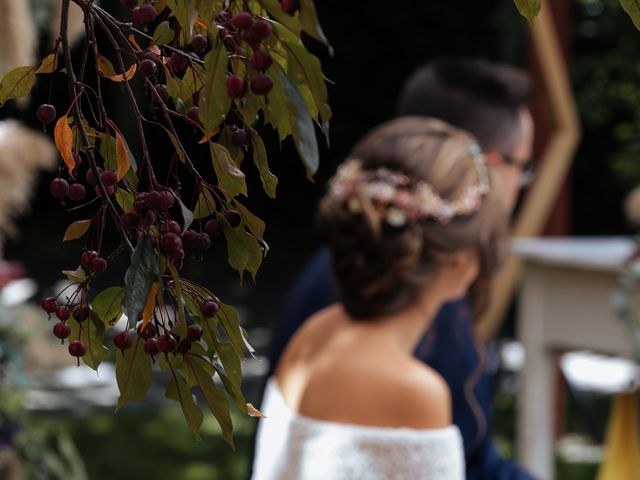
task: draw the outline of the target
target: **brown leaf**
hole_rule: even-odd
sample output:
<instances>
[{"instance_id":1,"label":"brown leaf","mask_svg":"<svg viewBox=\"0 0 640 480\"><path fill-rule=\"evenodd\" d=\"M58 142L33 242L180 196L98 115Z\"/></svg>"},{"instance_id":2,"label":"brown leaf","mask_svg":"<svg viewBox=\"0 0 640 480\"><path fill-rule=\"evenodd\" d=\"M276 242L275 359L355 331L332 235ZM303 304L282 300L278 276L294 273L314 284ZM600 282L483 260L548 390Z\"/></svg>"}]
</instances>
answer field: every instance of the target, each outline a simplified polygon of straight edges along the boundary
<instances>
[{"instance_id":1,"label":"brown leaf","mask_svg":"<svg viewBox=\"0 0 640 480\"><path fill-rule=\"evenodd\" d=\"M61 155L67 167L69 173L72 173L75 167L75 161L73 158L72 148L73 142L73 133L67 121L67 115L63 115L57 122L54 129L54 138L55 144Z\"/></svg>"},{"instance_id":2,"label":"brown leaf","mask_svg":"<svg viewBox=\"0 0 640 480\"><path fill-rule=\"evenodd\" d=\"M115 82L121 82L125 80L130 80L134 76L137 69L137 64L133 64L125 73L126 74L119 74L112 77L107 77L111 80Z\"/></svg>"},{"instance_id":3,"label":"brown leaf","mask_svg":"<svg viewBox=\"0 0 640 480\"><path fill-rule=\"evenodd\" d=\"M142 318L142 324L139 331L143 331L146 326L150 321L153 315L155 308L156 301L156 297L158 290L158 283L154 282L151 287L147 300L147 302L144 308Z\"/></svg>"},{"instance_id":4,"label":"brown leaf","mask_svg":"<svg viewBox=\"0 0 640 480\"><path fill-rule=\"evenodd\" d=\"M117 180L119 181L124 178L131 166L131 162L129 158L128 148L126 142L124 138L120 133L121 132L116 131L116 145L117 167Z\"/></svg>"},{"instance_id":5,"label":"brown leaf","mask_svg":"<svg viewBox=\"0 0 640 480\"><path fill-rule=\"evenodd\" d=\"M246 411L249 416L254 417L267 418L264 414L254 407L251 403L247 403L246 406Z\"/></svg>"}]
</instances>

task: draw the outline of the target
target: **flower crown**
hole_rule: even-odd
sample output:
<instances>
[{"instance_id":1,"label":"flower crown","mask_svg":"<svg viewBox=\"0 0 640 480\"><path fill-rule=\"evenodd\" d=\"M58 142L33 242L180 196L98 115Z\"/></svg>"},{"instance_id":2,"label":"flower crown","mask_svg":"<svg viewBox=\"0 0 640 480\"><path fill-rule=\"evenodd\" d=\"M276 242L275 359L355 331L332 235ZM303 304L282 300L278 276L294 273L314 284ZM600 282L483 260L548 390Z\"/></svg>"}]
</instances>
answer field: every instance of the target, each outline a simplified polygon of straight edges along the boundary
<instances>
[{"instance_id":1,"label":"flower crown","mask_svg":"<svg viewBox=\"0 0 640 480\"><path fill-rule=\"evenodd\" d=\"M433 219L442 224L447 224L455 217L467 215L477 211L482 197L490 191L489 178L484 156L477 144L470 144L469 151L473 156L474 164L478 174L478 184L467 186L459 197L451 201L445 200L427 183L421 181L415 182L406 175L383 168L372 170L363 169L360 160L350 159L341 165L330 183L330 193L340 199L344 200L352 213L359 213L370 206L390 225L396 227L403 227L408 220ZM367 201L367 207L363 205L363 200Z\"/></svg>"}]
</instances>

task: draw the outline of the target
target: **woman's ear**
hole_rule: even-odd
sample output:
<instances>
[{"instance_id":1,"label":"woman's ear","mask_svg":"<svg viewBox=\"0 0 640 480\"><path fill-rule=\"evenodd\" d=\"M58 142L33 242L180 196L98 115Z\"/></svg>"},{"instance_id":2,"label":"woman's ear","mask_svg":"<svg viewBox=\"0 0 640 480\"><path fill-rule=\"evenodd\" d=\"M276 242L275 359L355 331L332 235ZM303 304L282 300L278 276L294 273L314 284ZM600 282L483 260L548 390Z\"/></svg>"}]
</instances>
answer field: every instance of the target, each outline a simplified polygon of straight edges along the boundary
<instances>
[{"instance_id":1,"label":"woman's ear","mask_svg":"<svg viewBox=\"0 0 640 480\"><path fill-rule=\"evenodd\" d=\"M451 270L450 271L460 284L464 290L474 281L479 272L479 265L480 265L478 253L475 248L468 248L453 255L448 263Z\"/></svg>"}]
</instances>

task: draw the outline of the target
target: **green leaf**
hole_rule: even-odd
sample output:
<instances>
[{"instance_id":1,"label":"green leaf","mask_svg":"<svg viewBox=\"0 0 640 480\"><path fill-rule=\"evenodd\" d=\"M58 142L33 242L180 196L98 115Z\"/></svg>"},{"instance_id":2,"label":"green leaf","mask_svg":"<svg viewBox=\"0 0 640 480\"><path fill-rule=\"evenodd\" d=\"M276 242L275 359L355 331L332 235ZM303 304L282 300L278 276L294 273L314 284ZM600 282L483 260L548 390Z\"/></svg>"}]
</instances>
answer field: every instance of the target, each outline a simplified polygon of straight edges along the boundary
<instances>
[{"instance_id":1,"label":"green leaf","mask_svg":"<svg viewBox=\"0 0 640 480\"><path fill-rule=\"evenodd\" d=\"M156 28L153 35L153 43L158 46L164 45L172 42L175 36L175 33L173 29L172 30L168 21L162 21Z\"/></svg>"},{"instance_id":2,"label":"green leaf","mask_svg":"<svg viewBox=\"0 0 640 480\"><path fill-rule=\"evenodd\" d=\"M238 314L237 309L230 305L219 302L220 309L216 315L220 321L227 336L231 342L239 359L241 359L244 353L245 347Z\"/></svg>"},{"instance_id":3,"label":"green leaf","mask_svg":"<svg viewBox=\"0 0 640 480\"><path fill-rule=\"evenodd\" d=\"M251 142L253 149L253 160L260 173L260 177L262 182L263 187L268 196L275 199L276 193L276 189L278 181L277 177L270 172L268 165L266 149L260 136L256 132L251 132Z\"/></svg>"},{"instance_id":4,"label":"green leaf","mask_svg":"<svg viewBox=\"0 0 640 480\"><path fill-rule=\"evenodd\" d=\"M121 287L110 287L99 293L93 300L91 304L91 309L96 316L101 320L104 325L114 325L119 319L122 314L122 302L124 295L124 289Z\"/></svg>"},{"instance_id":5,"label":"green leaf","mask_svg":"<svg viewBox=\"0 0 640 480\"><path fill-rule=\"evenodd\" d=\"M278 135L281 142L292 133L292 120L290 117L288 104L289 100L286 96L280 78L281 67L275 63L270 66L267 72L272 79L273 83L272 89L269 93L269 101L263 108L265 121L269 123L278 131Z\"/></svg>"},{"instance_id":6,"label":"green leaf","mask_svg":"<svg viewBox=\"0 0 640 480\"><path fill-rule=\"evenodd\" d=\"M328 46L331 47L319 23L315 6L312 0L300 0L299 20L303 30L314 38Z\"/></svg>"},{"instance_id":7,"label":"green leaf","mask_svg":"<svg viewBox=\"0 0 640 480\"><path fill-rule=\"evenodd\" d=\"M235 166L228 151L225 147L218 143L209 142L210 149L213 166L218 180L218 186L227 194L233 197L239 194L247 195L247 191L244 173Z\"/></svg>"},{"instance_id":8,"label":"green leaf","mask_svg":"<svg viewBox=\"0 0 640 480\"><path fill-rule=\"evenodd\" d=\"M85 235L91 225L92 220L79 220L70 224L66 231L64 236L63 241L67 241L74 240L80 238Z\"/></svg>"},{"instance_id":9,"label":"green leaf","mask_svg":"<svg viewBox=\"0 0 640 480\"><path fill-rule=\"evenodd\" d=\"M245 224L251 233L253 235L260 240L262 241L265 230L265 222L256 216L252 213L243 205L235 200L234 205L239 212Z\"/></svg>"},{"instance_id":10,"label":"green leaf","mask_svg":"<svg viewBox=\"0 0 640 480\"><path fill-rule=\"evenodd\" d=\"M327 105L328 99L327 86L321 69L321 65L319 59L308 51L300 41L289 32L276 25L276 33L281 42L284 49L287 53L288 61L288 65L287 76L297 84L300 90L308 89L310 97L307 101L307 105L311 114L315 119L319 112L323 121L330 120L330 110Z\"/></svg>"},{"instance_id":11,"label":"green leaf","mask_svg":"<svg viewBox=\"0 0 640 480\"><path fill-rule=\"evenodd\" d=\"M235 351L234 347L230 344L226 343L217 343L216 348L222 363L222 368L214 362L214 366L219 374L225 388L243 411L246 411L246 401L241 388L242 379L241 360Z\"/></svg>"},{"instance_id":12,"label":"green leaf","mask_svg":"<svg viewBox=\"0 0 640 480\"><path fill-rule=\"evenodd\" d=\"M541 6L540 0L513 0L520 14L524 17L529 21L533 21L538 14L540 10ZM627 1L627 3L638 3L634 1ZM622 4L626 0L621 0Z\"/></svg>"},{"instance_id":13,"label":"green leaf","mask_svg":"<svg viewBox=\"0 0 640 480\"><path fill-rule=\"evenodd\" d=\"M206 72L204 68L197 64L192 64L187 70L182 80L181 93L184 99L191 100L195 94L201 90L204 86L204 82L206 78Z\"/></svg>"},{"instance_id":14,"label":"green leaf","mask_svg":"<svg viewBox=\"0 0 640 480\"><path fill-rule=\"evenodd\" d=\"M228 260L230 265L239 272L241 280L242 280L244 270L248 270L252 275L254 279L262 260L263 253L258 240L241 226L235 227L231 227L226 220L222 217L222 224L228 250Z\"/></svg>"},{"instance_id":15,"label":"green leaf","mask_svg":"<svg viewBox=\"0 0 640 480\"><path fill-rule=\"evenodd\" d=\"M180 403L186 422L196 439L200 439L199 429L203 421L203 415L201 410L196 403L185 381L179 376L174 373L172 379L170 379L166 387L165 396Z\"/></svg>"},{"instance_id":16,"label":"green leaf","mask_svg":"<svg viewBox=\"0 0 640 480\"><path fill-rule=\"evenodd\" d=\"M168 266L174 283L176 302L178 309L178 321L176 321L171 332L180 337L185 337L187 333L187 327L185 315L184 304L182 293L181 280L177 271L177 270L173 264L169 263Z\"/></svg>"},{"instance_id":17,"label":"green leaf","mask_svg":"<svg viewBox=\"0 0 640 480\"><path fill-rule=\"evenodd\" d=\"M103 56L99 54L98 63L98 68L101 74L108 77L113 77L117 75L114 67L110 60Z\"/></svg>"},{"instance_id":18,"label":"green leaf","mask_svg":"<svg viewBox=\"0 0 640 480\"><path fill-rule=\"evenodd\" d=\"M8 100L25 96L29 94L35 83L36 77L35 72L35 68L30 66L25 66L21 67L17 67L6 73L0 82L0 106L4 105Z\"/></svg>"},{"instance_id":19,"label":"green leaf","mask_svg":"<svg viewBox=\"0 0 640 480\"><path fill-rule=\"evenodd\" d=\"M629 16L633 22L634 26L640 31L640 0L620 0L621 5L625 11Z\"/></svg>"},{"instance_id":20,"label":"green leaf","mask_svg":"<svg viewBox=\"0 0 640 480\"><path fill-rule=\"evenodd\" d=\"M313 123L303 99L295 85L280 71L280 79L284 87L285 92L290 101L291 115L294 120L293 137L296 148L306 168L309 177L315 174L319 166L319 151Z\"/></svg>"},{"instance_id":21,"label":"green leaf","mask_svg":"<svg viewBox=\"0 0 640 480\"><path fill-rule=\"evenodd\" d=\"M78 266L76 270L72 271L70 270L63 270L62 272L67 278L70 282L75 283L75 282L82 283L86 282L86 275L82 267Z\"/></svg>"},{"instance_id":22,"label":"green leaf","mask_svg":"<svg viewBox=\"0 0 640 480\"><path fill-rule=\"evenodd\" d=\"M131 259L131 263L125 274L125 286L123 306L123 311L127 316L130 325L134 325L146 304L149 292L152 284L156 279L159 273L156 255L150 240L145 237L138 245L132 255Z\"/></svg>"},{"instance_id":23,"label":"green leaf","mask_svg":"<svg viewBox=\"0 0 640 480\"><path fill-rule=\"evenodd\" d=\"M183 163L186 163L186 159L184 150L179 141L173 133L166 128L167 127L162 126L173 145L180 161Z\"/></svg>"},{"instance_id":24,"label":"green leaf","mask_svg":"<svg viewBox=\"0 0 640 480\"><path fill-rule=\"evenodd\" d=\"M227 50L222 42L217 42L209 53L205 57L206 80L200 93L199 110L199 117L208 133L212 131L224 120L231 106L231 100L226 91L226 76L228 61Z\"/></svg>"},{"instance_id":25,"label":"green leaf","mask_svg":"<svg viewBox=\"0 0 640 480\"><path fill-rule=\"evenodd\" d=\"M116 353L116 378L120 394L118 401L116 410L128 403L143 399L151 384L152 376L152 371L151 358L143 349L144 340L140 338L136 338L134 344L129 348L123 351L118 350Z\"/></svg>"},{"instance_id":26,"label":"green leaf","mask_svg":"<svg viewBox=\"0 0 640 480\"><path fill-rule=\"evenodd\" d=\"M90 313L89 317L84 321L80 323L74 320L67 323L71 328L71 333L68 339L70 341L79 339L86 345L87 351L85 355L81 357L84 363L92 369L96 370L102 361L110 355L110 350L103 345L105 327L101 320L94 314Z\"/></svg>"},{"instance_id":27,"label":"green leaf","mask_svg":"<svg viewBox=\"0 0 640 480\"><path fill-rule=\"evenodd\" d=\"M54 72L57 67L57 53L53 53L45 57L38 68L35 73L39 74L43 74L50 73Z\"/></svg>"},{"instance_id":28,"label":"green leaf","mask_svg":"<svg viewBox=\"0 0 640 480\"><path fill-rule=\"evenodd\" d=\"M208 189L201 190L195 207L193 213L193 219L195 220L207 217L211 215L215 212L215 202Z\"/></svg>"},{"instance_id":29,"label":"green leaf","mask_svg":"<svg viewBox=\"0 0 640 480\"><path fill-rule=\"evenodd\" d=\"M211 373L204 369L203 364L210 366L207 360L201 357L197 357L189 354L185 358L197 383L200 387L209 408L216 418L222 430L223 439L235 450L233 439L233 427L229 409L229 400L224 391L215 386Z\"/></svg>"},{"instance_id":30,"label":"green leaf","mask_svg":"<svg viewBox=\"0 0 640 480\"><path fill-rule=\"evenodd\" d=\"M182 98L182 80L174 76L169 68L165 65L165 76L166 80L167 90L170 96L175 101L180 98Z\"/></svg>"},{"instance_id":31,"label":"green leaf","mask_svg":"<svg viewBox=\"0 0 640 480\"><path fill-rule=\"evenodd\" d=\"M133 194L119 187L117 187L115 195L116 201L123 211L128 212L133 209L134 199Z\"/></svg>"},{"instance_id":32,"label":"green leaf","mask_svg":"<svg viewBox=\"0 0 640 480\"><path fill-rule=\"evenodd\" d=\"M223 8L223 0L196 0L196 7L199 14L205 21L207 24L211 24L218 16L222 12Z\"/></svg>"}]
</instances>

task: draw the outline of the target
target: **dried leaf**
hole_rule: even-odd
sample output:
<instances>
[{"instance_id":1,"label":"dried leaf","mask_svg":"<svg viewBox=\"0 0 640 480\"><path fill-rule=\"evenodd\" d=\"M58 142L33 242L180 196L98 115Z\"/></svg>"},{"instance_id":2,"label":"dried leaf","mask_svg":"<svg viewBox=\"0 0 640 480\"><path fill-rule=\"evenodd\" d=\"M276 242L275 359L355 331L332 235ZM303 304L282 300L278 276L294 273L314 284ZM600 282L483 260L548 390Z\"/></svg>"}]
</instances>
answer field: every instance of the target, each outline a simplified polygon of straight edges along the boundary
<instances>
[{"instance_id":1,"label":"dried leaf","mask_svg":"<svg viewBox=\"0 0 640 480\"><path fill-rule=\"evenodd\" d=\"M120 133L121 132L116 131L116 144L117 166L117 180L119 181L124 178L127 173L131 167L131 161L129 155L129 149L124 138Z\"/></svg>"},{"instance_id":2,"label":"dried leaf","mask_svg":"<svg viewBox=\"0 0 640 480\"><path fill-rule=\"evenodd\" d=\"M73 138L73 133L68 123L67 115L64 115L58 119L54 129L54 138L55 144L60 153L69 172L71 174L75 167L75 161L72 154Z\"/></svg>"},{"instance_id":3,"label":"dried leaf","mask_svg":"<svg viewBox=\"0 0 640 480\"><path fill-rule=\"evenodd\" d=\"M155 310L157 291L158 293L158 283L154 282L151 287L149 293L146 304L143 311L142 318L142 324L140 328L142 331L150 321L153 316Z\"/></svg>"}]
</instances>

